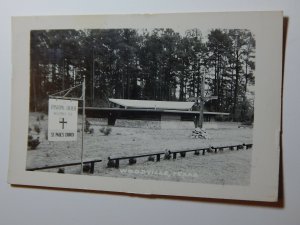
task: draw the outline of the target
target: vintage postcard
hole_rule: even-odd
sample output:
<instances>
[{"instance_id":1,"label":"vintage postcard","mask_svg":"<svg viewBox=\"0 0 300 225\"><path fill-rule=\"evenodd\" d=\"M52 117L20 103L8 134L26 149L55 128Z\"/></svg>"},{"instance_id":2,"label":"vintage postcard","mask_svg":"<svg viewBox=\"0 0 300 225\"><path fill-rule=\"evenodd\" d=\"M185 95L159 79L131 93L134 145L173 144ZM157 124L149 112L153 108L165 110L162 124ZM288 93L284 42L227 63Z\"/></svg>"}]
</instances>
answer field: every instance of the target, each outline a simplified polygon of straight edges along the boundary
<instances>
[{"instance_id":1,"label":"vintage postcard","mask_svg":"<svg viewBox=\"0 0 300 225\"><path fill-rule=\"evenodd\" d=\"M145 194L265 201L277 201L280 139L282 60L282 12L224 12L220 13L183 13L161 14L19 17L12 18L12 75L11 146L8 180L10 184Z\"/></svg>"}]
</instances>

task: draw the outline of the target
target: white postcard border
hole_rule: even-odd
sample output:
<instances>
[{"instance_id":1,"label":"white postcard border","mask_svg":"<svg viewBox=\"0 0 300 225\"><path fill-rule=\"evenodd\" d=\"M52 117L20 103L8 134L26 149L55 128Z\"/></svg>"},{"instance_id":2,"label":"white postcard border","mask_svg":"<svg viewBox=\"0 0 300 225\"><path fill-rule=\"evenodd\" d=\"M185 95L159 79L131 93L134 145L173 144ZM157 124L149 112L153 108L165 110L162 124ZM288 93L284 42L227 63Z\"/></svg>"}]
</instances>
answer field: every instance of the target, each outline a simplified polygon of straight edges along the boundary
<instances>
[{"instance_id":1,"label":"white postcard border","mask_svg":"<svg viewBox=\"0 0 300 225\"><path fill-rule=\"evenodd\" d=\"M10 160L8 178L8 182L11 184L92 190L146 194L181 196L246 200L265 201L277 201L278 191L279 153L280 149L279 140L280 136L282 64L282 25L283 21L282 12L239 12L217 13L200 13L125 15L57 16L33 17L13 17L12 22L12 62L13 66L12 87ZM249 29L255 35L256 43L255 97L255 111L251 179L250 186L217 185L131 179L123 178L112 178L96 176L88 176L26 171L26 154L29 107L30 35L30 30L44 29L123 28L143 28L150 27L199 28L199 29L218 28L231 29L235 28L242 29Z\"/></svg>"}]
</instances>

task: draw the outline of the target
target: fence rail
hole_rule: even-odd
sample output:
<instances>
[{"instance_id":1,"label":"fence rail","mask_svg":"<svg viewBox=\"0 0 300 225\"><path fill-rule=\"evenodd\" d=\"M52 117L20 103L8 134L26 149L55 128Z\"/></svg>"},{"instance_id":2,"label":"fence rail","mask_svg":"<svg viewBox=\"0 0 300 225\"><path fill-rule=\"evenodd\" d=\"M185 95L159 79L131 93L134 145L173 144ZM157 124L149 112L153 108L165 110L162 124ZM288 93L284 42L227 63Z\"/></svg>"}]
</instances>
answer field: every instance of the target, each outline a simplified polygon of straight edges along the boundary
<instances>
[{"instance_id":1,"label":"fence rail","mask_svg":"<svg viewBox=\"0 0 300 225\"><path fill-rule=\"evenodd\" d=\"M169 159L171 158L176 159L178 153L183 159L186 155L186 153L190 152L194 152L194 155L200 155L201 151L203 156L207 152L214 151L216 154L218 151L222 151L225 149L234 150L247 149L251 148L253 144L249 143L250 144L241 144L225 146L213 146L199 149L177 150L173 151L169 150L162 152L151 153L143 154L139 154L130 156L116 157L108 157L108 160L107 167L112 168L119 168L121 159L122 160L128 160L129 165L132 165L136 163L138 158L148 157L149 162L150 161L154 161L155 157L156 157L156 161L160 161L162 154L164 157L164 159Z\"/></svg>"},{"instance_id":2,"label":"fence rail","mask_svg":"<svg viewBox=\"0 0 300 225\"><path fill-rule=\"evenodd\" d=\"M81 165L81 162L75 162L71 163L59 164L53 165L40 167L30 168L25 169L28 171L32 171L48 169L59 168L67 167L72 166ZM95 163L99 162L103 162L102 161L101 159L95 159L97 160L93 160L85 161L82 163L85 165L90 165L89 170L89 171L92 175L94 172Z\"/></svg>"},{"instance_id":3,"label":"fence rail","mask_svg":"<svg viewBox=\"0 0 300 225\"><path fill-rule=\"evenodd\" d=\"M186 157L186 153L192 152L196 155L200 155L201 151L203 156L208 152L214 151L216 153L219 151L223 151L224 149L228 149L232 151L234 150L247 149L252 148L253 144L249 143L250 144L241 144L225 146L214 146L203 148L198 149L176 150L172 151L170 150L159 152L139 154L134 155L130 156L112 157L108 157L107 167L112 168L119 168L121 160L128 160L128 164L131 165L135 164L138 161L135 159L139 158L148 157L148 161L155 161L159 162L162 158L168 160L172 158L176 159L178 154L182 158ZM71 166L80 165L82 162L73 162L71 163L60 164L52 165L48 166L48 165L41 167L29 168L25 169L28 171L32 171L48 169L68 167ZM93 160L83 161L83 165L89 165L88 171L93 175L94 171L95 163L103 161L100 159Z\"/></svg>"}]
</instances>

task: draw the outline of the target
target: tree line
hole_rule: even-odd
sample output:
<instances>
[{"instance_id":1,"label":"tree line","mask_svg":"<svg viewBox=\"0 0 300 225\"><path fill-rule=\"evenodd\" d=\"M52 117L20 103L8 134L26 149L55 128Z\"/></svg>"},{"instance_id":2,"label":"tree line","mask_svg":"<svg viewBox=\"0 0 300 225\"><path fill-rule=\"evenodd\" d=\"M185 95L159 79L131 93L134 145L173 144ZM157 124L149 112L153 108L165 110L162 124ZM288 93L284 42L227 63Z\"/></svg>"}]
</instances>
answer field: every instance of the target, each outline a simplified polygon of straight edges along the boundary
<instances>
[{"instance_id":1,"label":"tree line","mask_svg":"<svg viewBox=\"0 0 300 225\"><path fill-rule=\"evenodd\" d=\"M205 95L213 95L219 98L206 103L207 109L211 111L227 112L231 113L231 119L237 121L250 120L253 116L253 94L250 87L254 85L255 55L255 40L250 30L234 29L212 29L205 35L198 29L191 29L184 32L177 32L172 29L103 29L69 30L39 30L31 31L30 66L30 111L47 111L48 95L81 84L84 75L87 83L86 96L88 106L108 106L108 98L114 98L177 101L187 101L194 97L201 97L201 79L205 75ZM69 94L76 96L81 96L81 91L79 87Z\"/></svg>"}]
</instances>

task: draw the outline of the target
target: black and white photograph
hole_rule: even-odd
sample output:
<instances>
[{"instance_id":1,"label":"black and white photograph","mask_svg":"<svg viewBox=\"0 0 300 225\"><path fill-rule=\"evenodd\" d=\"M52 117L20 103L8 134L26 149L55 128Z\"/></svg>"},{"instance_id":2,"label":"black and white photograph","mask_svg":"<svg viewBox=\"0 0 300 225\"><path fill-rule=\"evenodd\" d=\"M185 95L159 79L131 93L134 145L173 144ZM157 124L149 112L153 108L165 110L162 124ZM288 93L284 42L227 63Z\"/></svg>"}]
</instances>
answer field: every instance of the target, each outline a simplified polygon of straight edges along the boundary
<instances>
[{"instance_id":1,"label":"black and white photograph","mask_svg":"<svg viewBox=\"0 0 300 225\"><path fill-rule=\"evenodd\" d=\"M125 177L136 179L147 179L222 184L248 185L250 181L255 93L255 38L251 31L243 29L226 29L212 28L205 30L197 29L175 30L171 28L143 29L94 29L72 30L32 30L30 38L30 105L27 154L27 170L100 176ZM68 106L75 102L77 106ZM78 120L70 121L78 116Z\"/></svg>"},{"instance_id":2,"label":"black and white photograph","mask_svg":"<svg viewBox=\"0 0 300 225\"><path fill-rule=\"evenodd\" d=\"M35 180L25 182L25 177L12 179L22 184L40 185L46 181L47 186L136 193L251 199L263 199L272 200L277 198L278 160L279 155L277 145L280 129L280 73L281 47L275 45L281 42L280 31L276 25L268 31L263 29L274 17L280 25L280 13L247 13L180 14L103 16L55 17L16 18L13 33L15 63L22 62L21 56L26 54L27 60L15 67L14 74L22 74L20 68L25 68L23 93L28 100L20 104L14 102L15 113L23 111L23 121L13 120L14 128L11 135L18 133L24 140L21 148L15 148L11 158L17 157L17 151L22 151L22 164L11 164ZM261 192L254 198L253 190L261 185ZM273 188L267 195L268 187L263 182L269 182ZM17 35L23 32L27 42ZM268 42L264 35L271 36L273 41ZM270 175L268 181L263 181L266 174ZM14 90L21 88L19 81ZM267 50L271 48L276 49L273 53ZM18 131L18 124L24 128ZM64 185L67 179L70 185Z\"/></svg>"}]
</instances>

